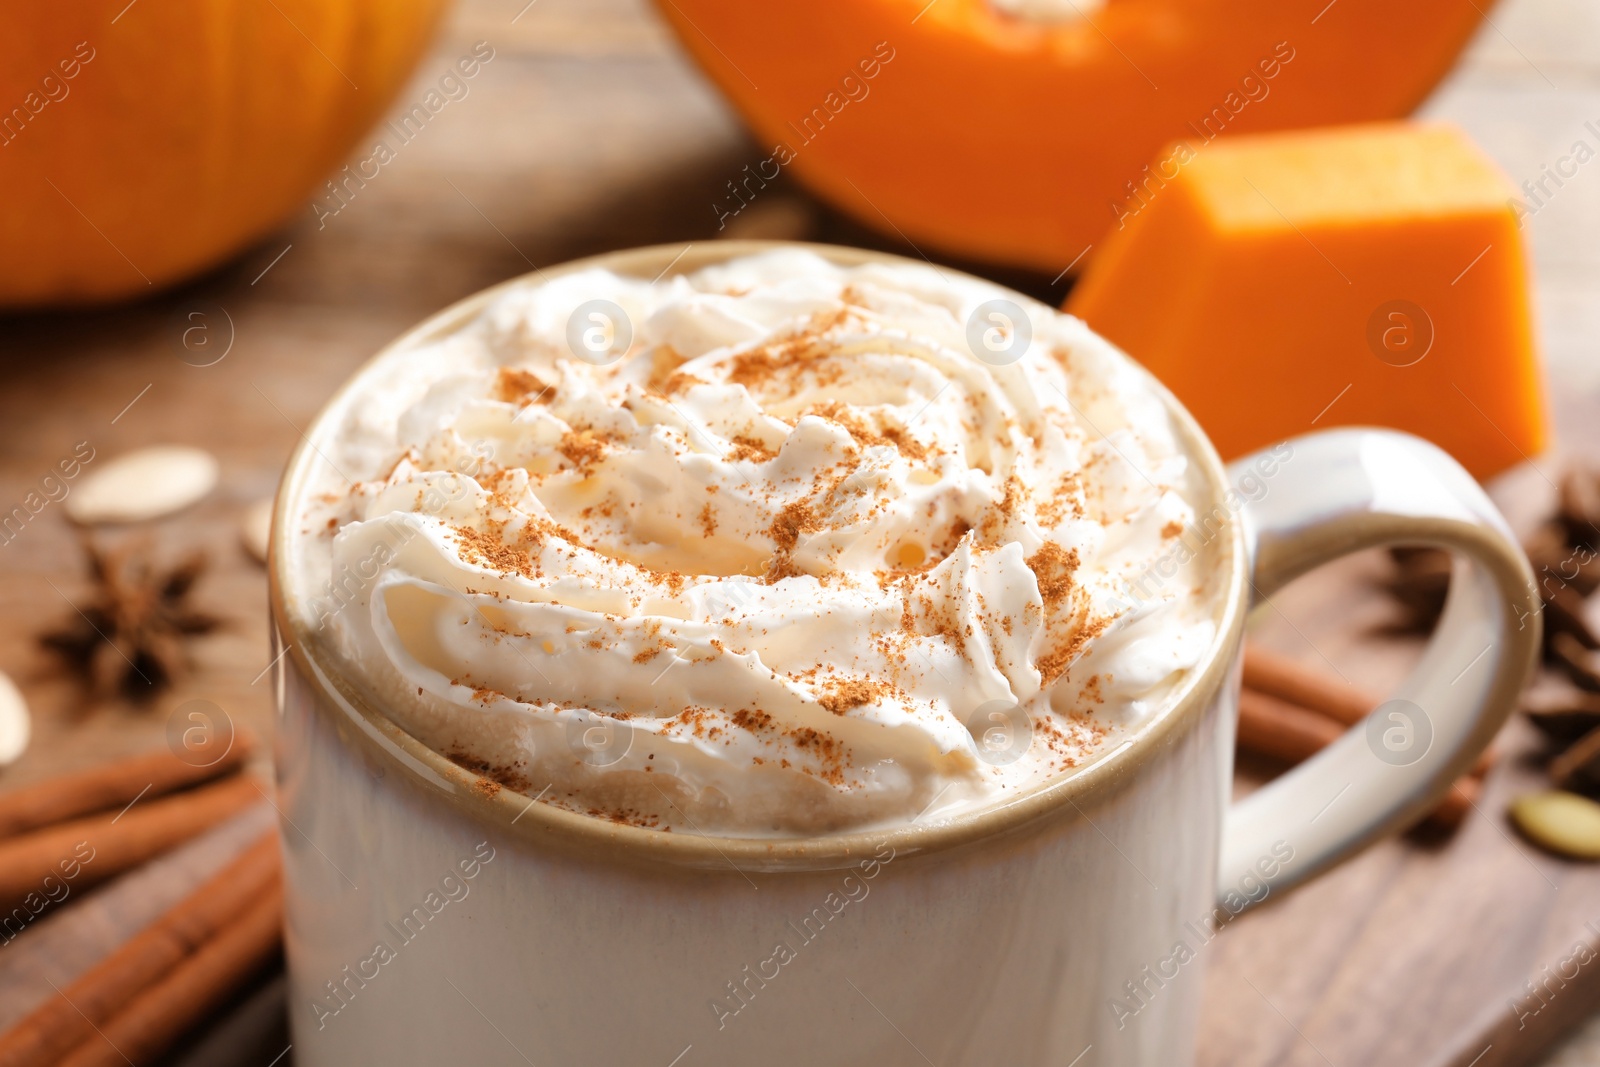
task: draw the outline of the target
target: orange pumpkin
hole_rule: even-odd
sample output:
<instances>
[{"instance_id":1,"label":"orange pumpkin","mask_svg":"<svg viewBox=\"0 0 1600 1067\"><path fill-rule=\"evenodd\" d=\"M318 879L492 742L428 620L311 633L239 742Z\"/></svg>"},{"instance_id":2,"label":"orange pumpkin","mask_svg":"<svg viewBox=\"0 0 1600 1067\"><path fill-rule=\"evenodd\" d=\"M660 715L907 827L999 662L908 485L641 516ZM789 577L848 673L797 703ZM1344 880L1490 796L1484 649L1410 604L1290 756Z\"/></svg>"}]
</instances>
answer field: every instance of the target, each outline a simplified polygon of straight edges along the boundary
<instances>
[{"instance_id":1,"label":"orange pumpkin","mask_svg":"<svg viewBox=\"0 0 1600 1067\"><path fill-rule=\"evenodd\" d=\"M16 9L0 41L0 306L64 304L138 296L206 269L282 223L330 173L387 107L428 42L446 0L75 0Z\"/></svg>"},{"instance_id":2,"label":"orange pumpkin","mask_svg":"<svg viewBox=\"0 0 1600 1067\"><path fill-rule=\"evenodd\" d=\"M1226 460L1304 432L1338 425L1385 426L1417 434L1445 449L1477 477L1486 479L1543 451L1548 442L1544 390L1533 330L1526 259L1511 184L1466 136L1448 126L1400 122L1235 137L1194 158L1105 247L1071 293L1066 308L1154 372L1197 418Z\"/></svg>"},{"instance_id":3,"label":"orange pumpkin","mask_svg":"<svg viewBox=\"0 0 1600 1067\"><path fill-rule=\"evenodd\" d=\"M1395 117L1411 111L1448 69L1476 27L1490 0L1129 0L1056 2L1087 16L1053 24L1002 14L990 0L661 0L660 6L687 48L744 115L768 157L735 176L714 209L724 223L789 167L818 194L870 226L952 254L1060 272L1138 206L1158 150L1180 138L1201 146L1214 136Z\"/></svg>"}]
</instances>

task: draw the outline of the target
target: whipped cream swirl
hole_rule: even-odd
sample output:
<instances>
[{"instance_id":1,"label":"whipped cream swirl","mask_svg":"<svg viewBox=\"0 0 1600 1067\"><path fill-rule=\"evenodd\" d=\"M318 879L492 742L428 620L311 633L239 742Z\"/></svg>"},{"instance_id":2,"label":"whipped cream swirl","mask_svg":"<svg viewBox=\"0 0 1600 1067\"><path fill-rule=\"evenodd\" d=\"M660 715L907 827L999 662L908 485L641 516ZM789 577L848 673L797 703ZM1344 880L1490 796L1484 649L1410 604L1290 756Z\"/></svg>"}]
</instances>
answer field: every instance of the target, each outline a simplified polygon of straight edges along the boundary
<instances>
[{"instance_id":1,"label":"whipped cream swirl","mask_svg":"<svg viewBox=\"0 0 1600 1067\"><path fill-rule=\"evenodd\" d=\"M1125 360L1078 321L969 278L909 265L834 266L806 250L777 250L656 283L591 269L512 289L460 330L370 367L325 426L326 491L308 495L292 556L306 625L319 629L403 727L463 765L547 802L632 824L715 834L805 834L923 819L994 802L1082 765L1121 731L1154 712L1215 639L1205 557L1186 540L1198 478L1159 399ZM573 340L602 328L600 359ZM992 316L997 305L1026 317L1025 324Z\"/></svg>"}]
</instances>

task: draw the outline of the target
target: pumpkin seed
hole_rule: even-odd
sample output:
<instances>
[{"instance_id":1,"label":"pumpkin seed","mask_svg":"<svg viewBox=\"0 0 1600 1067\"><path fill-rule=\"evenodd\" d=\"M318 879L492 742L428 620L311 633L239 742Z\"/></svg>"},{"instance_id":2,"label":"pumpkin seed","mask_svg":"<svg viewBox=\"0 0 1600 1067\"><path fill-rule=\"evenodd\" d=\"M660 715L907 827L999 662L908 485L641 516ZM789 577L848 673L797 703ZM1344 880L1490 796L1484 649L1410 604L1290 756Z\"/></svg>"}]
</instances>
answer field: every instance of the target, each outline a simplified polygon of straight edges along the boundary
<instances>
[{"instance_id":1,"label":"pumpkin seed","mask_svg":"<svg viewBox=\"0 0 1600 1067\"><path fill-rule=\"evenodd\" d=\"M240 532L241 540L247 552L259 562L266 563L271 530L273 499L269 497L254 502L247 507L240 518Z\"/></svg>"},{"instance_id":2,"label":"pumpkin seed","mask_svg":"<svg viewBox=\"0 0 1600 1067\"><path fill-rule=\"evenodd\" d=\"M1600 859L1600 804L1583 796L1563 791L1551 791L1525 795L1516 799L1510 807L1511 819L1520 831L1535 843L1552 852L1577 859Z\"/></svg>"},{"instance_id":3,"label":"pumpkin seed","mask_svg":"<svg viewBox=\"0 0 1600 1067\"><path fill-rule=\"evenodd\" d=\"M0 672L0 766L14 762L27 747L32 732L29 711L21 693L9 677Z\"/></svg>"},{"instance_id":4,"label":"pumpkin seed","mask_svg":"<svg viewBox=\"0 0 1600 1067\"><path fill-rule=\"evenodd\" d=\"M158 518L184 509L208 495L217 483L219 470L214 456L198 448L168 445L143 448L114 458L84 479L65 503L70 518L81 524L138 522Z\"/></svg>"}]
</instances>

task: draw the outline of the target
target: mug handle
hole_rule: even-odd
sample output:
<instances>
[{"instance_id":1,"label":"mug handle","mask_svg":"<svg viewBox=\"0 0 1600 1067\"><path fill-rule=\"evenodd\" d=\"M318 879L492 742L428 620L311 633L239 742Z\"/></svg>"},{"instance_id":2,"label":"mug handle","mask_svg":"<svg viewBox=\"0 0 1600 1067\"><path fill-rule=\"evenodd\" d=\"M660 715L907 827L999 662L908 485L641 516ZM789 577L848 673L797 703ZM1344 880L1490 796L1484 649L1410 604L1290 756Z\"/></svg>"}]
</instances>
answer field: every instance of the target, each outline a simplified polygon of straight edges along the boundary
<instances>
[{"instance_id":1,"label":"mug handle","mask_svg":"<svg viewBox=\"0 0 1600 1067\"><path fill-rule=\"evenodd\" d=\"M1316 756L1233 805L1226 817L1219 871L1219 894L1237 893L1242 880L1253 879L1275 892L1316 875L1380 837L1422 817L1490 742L1510 713L1538 658L1541 622L1533 572L1505 521L1470 474L1438 447L1410 435L1378 429L1338 429L1297 438L1230 464L1230 482L1252 475L1266 491L1240 508L1255 605L1317 566L1361 549L1403 543L1446 548L1455 558L1443 615L1418 665L1388 701ZM1285 843L1293 849L1293 861L1278 863Z\"/></svg>"}]
</instances>

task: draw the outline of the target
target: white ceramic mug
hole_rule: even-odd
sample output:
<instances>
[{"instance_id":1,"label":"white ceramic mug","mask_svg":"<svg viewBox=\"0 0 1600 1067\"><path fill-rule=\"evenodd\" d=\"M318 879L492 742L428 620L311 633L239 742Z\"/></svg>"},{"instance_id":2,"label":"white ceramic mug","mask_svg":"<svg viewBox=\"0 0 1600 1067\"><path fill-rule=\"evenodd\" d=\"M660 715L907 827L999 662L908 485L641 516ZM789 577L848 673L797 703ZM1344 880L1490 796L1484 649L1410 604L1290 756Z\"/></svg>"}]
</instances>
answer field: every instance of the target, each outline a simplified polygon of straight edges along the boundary
<instances>
[{"instance_id":1,"label":"white ceramic mug","mask_svg":"<svg viewBox=\"0 0 1600 1067\"><path fill-rule=\"evenodd\" d=\"M1206 945L1218 925L1250 904L1311 876L1424 813L1495 735L1535 662L1540 621L1531 571L1504 522L1475 482L1443 452L1413 437L1381 430L1335 430L1290 441L1224 468L1193 420L1162 390L1207 490L1193 535L1210 539L1223 572L1216 644L1171 705L1113 750L1039 790L979 813L879 832L777 840L714 838L629 827L556 809L477 777L418 743L357 693L289 597L282 546L320 440L334 432L354 382L333 399L290 462L278 502L272 574L279 709L277 764L286 866L290 1003L296 1061L304 1067L365 1064L744 1065L1179 1067L1192 1061ZM1246 609L1310 568L1354 550L1400 542L1447 547L1457 558L1446 614L1415 673L1369 723L1237 805L1229 805L1242 626ZM356 376L381 374L384 357L460 327L505 289L593 265L648 278L760 250L761 242L617 252L514 281L463 301L400 339ZM812 249L842 264L894 257L837 248Z\"/></svg>"}]
</instances>

